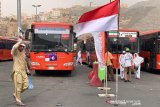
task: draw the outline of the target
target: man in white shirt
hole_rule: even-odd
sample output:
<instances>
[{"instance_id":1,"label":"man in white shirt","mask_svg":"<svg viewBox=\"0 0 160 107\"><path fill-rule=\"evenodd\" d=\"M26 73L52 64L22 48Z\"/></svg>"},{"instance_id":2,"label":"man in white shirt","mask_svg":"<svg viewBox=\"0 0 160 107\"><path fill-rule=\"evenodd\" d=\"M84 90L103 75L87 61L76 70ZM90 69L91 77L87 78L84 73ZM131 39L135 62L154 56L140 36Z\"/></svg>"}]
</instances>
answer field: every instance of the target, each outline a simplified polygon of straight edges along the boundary
<instances>
[{"instance_id":1,"label":"man in white shirt","mask_svg":"<svg viewBox=\"0 0 160 107\"><path fill-rule=\"evenodd\" d=\"M122 51L122 53L119 58L120 68L120 77L123 81L124 77L124 56L126 52L124 51Z\"/></svg>"},{"instance_id":2,"label":"man in white shirt","mask_svg":"<svg viewBox=\"0 0 160 107\"><path fill-rule=\"evenodd\" d=\"M124 56L124 82L130 82L131 80L131 70L133 58L132 54L130 53L130 49L128 48L126 48L126 54ZM128 75L129 73L129 77Z\"/></svg>"}]
</instances>

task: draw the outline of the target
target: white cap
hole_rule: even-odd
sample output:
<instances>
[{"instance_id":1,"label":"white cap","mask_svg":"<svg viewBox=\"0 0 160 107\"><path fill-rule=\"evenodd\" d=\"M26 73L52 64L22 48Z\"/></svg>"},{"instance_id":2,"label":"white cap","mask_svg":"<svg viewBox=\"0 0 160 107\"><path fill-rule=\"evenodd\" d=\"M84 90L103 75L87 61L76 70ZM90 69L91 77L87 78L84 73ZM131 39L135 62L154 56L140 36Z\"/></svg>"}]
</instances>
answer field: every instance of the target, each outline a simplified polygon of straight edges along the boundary
<instances>
[{"instance_id":1,"label":"white cap","mask_svg":"<svg viewBox=\"0 0 160 107\"><path fill-rule=\"evenodd\" d=\"M23 43L20 44L20 45L25 47L26 45Z\"/></svg>"}]
</instances>

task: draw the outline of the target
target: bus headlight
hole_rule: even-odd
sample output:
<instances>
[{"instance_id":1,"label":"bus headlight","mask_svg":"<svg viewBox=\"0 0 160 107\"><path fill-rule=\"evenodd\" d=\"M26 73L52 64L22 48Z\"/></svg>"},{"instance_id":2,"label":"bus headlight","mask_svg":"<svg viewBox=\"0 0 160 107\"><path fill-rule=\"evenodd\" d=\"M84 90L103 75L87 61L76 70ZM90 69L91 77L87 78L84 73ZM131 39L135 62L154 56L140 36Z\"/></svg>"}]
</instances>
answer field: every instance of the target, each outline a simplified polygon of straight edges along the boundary
<instances>
[{"instance_id":1,"label":"bus headlight","mask_svg":"<svg viewBox=\"0 0 160 107\"><path fill-rule=\"evenodd\" d=\"M40 64L37 62L31 62L31 65L35 66L39 66Z\"/></svg>"},{"instance_id":2,"label":"bus headlight","mask_svg":"<svg viewBox=\"0 0 160 107\"><path fill-rule=\"evenodd\" d=\"M73 62L67 62L69 63L64 63L63 66L72 66L73 64Z\"/></svg>"},{"instance_id":3,"label":"bus headlight","mask_svg":"<svg viewBox=\"0 0 160 107\"><path fill-rule=\"evenodd\" d=\"M160 65L160 62L157 62L158 65Z\"/></svg>"}]
</instances>

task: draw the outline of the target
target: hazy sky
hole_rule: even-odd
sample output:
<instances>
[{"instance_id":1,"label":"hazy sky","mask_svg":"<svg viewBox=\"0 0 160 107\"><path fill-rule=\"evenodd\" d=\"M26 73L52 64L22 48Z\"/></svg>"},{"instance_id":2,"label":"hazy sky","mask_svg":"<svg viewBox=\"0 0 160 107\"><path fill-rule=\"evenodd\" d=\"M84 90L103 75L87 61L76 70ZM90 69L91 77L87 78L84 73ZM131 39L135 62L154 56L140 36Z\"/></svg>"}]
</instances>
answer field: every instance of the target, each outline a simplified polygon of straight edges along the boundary
<instances>
[{"instance_id":1,"label":"hazy sky","mask_svg":"<svg viewBox=\"0 0 160 107\"><path fill-rule=\"evenodd\" d=\"M42 6L38 8L38 12L47 11L52 9L53 8L61 7L64 8L70 7L77 4L80 5L86 6L87 4L89 7L90 2L92 2L92 5L96 5L100 6L106 4L107 2L108 4L110 0L21 0L21 7L22 7L21 11L30 15L33 14L35 14L35 10L36 11L34 7L31 6L34 4L41 4ZM2 16L11 15L16 15L17 13L17 0L0 0L1 2L2 12ZM121 0L121 3L125 3L129 5L132 5L138 2L143 1L145 0Z\"/></svg>"}]
</instances>

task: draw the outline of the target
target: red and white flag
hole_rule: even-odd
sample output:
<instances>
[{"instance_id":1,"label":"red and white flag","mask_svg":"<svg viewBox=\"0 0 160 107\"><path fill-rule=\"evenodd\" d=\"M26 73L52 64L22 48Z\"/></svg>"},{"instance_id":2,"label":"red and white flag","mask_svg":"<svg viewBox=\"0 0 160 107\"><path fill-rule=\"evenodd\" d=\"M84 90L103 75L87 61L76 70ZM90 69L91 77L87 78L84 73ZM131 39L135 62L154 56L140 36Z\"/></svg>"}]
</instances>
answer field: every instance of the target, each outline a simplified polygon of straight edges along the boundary
<instances>
[{"instance_id":1,"label":"red and white flag","mask_svg":"<svg viewBox=\"0 0 160 107\"><path fill-rule=\"evenodd\" d=\"M92 33L92 35L94 39L95 48L96 54L98 61L102 68L103 65L105 65L105 53L106 49L105 40L106 37L104 32L96 32Z\"/></svg>"},{"instance_id":2,"label":"red and white flag","mask_svg":"<svg viewBox=\"0 0 160 107\"><path fill-rule=\"evenodd\" d=\"M100 7L88 12L84 13L80 18L78 22L74 27L75 33L76 31L76 36L78 36L86 33L99 32L105 31L116 30L118 29L118 3L119 5L118 1L120 0L116 0L112 2Z\"/></svg>"}]
</instances>

